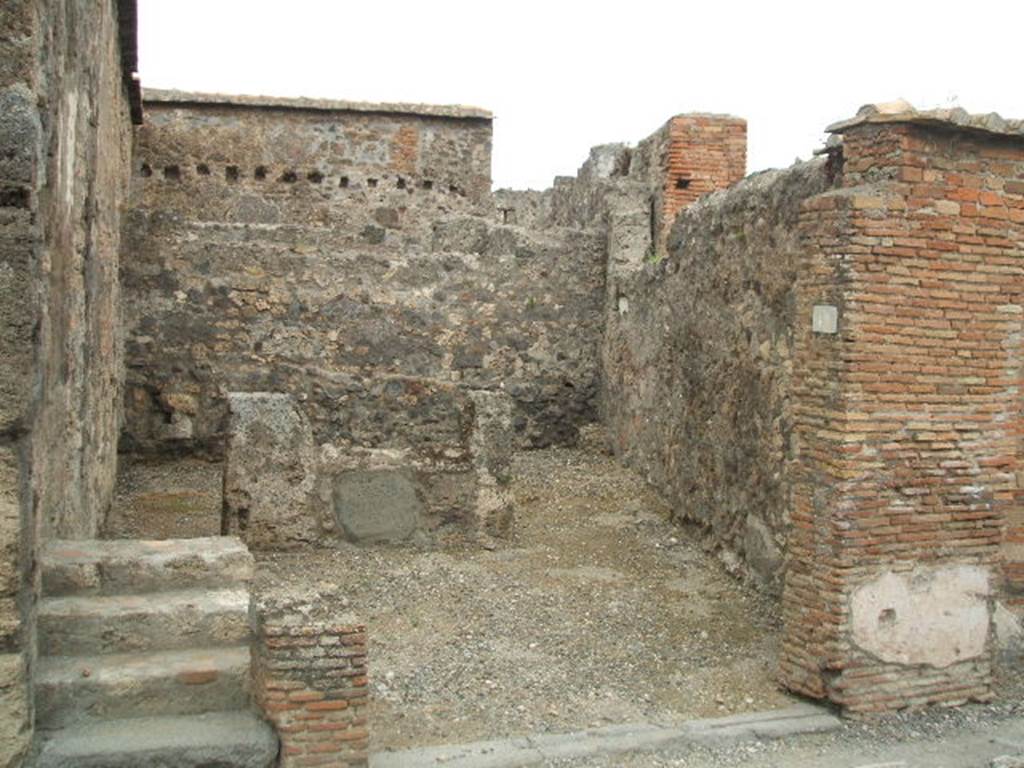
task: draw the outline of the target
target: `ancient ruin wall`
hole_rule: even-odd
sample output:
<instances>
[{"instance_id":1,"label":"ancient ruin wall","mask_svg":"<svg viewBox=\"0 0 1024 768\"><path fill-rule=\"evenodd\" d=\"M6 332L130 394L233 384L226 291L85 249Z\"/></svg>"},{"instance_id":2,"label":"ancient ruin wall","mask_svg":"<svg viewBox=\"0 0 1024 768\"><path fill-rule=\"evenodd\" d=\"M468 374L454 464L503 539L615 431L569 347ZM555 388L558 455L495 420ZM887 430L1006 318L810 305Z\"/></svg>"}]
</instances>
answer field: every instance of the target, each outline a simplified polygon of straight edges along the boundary
<instances>
[{"instance_id":1,"label":"ancient ruin wall","mask_svg":"<svg viewBox=\"0 0 1024 768\"><path fill-rule=\"evenodd\" d=\"M1013 574L1019 553L1021 390L1021 257L1024 253L1024 145L1019 132L1004 136L990 120L972 124L966 115L938 116L870 116L842 127L843 189L807 201L800 226L808 247L799 280L793 387L800 459L793 486L793 523L784 601L786 633L782 667L785 684L804 694L828 698L850 710L870 711L989 698L993 660L992 603L1013 594ZM831 327L819 319L831 313Z\"/></svg>"},{"instance_id":2,"label":"ancient ruin wall","mask_svg":"<svg viewBox=\"0 0 1024 768\"><path fill-rule=\"evenodd\" d=\"M657 131L638 145L634 152L630 171L632 176L645 175L653 181L652 228L655 234L654 248L659 256L665 253L669 235L678 213L701 197L739 182L746 175L746 121L736 117L706 114L676 115Z\"/></svg>"},{"instance_id":3,"label":"ancient ruin wall","mask_svg":"<svg viewBox=\"0 0 1024 768\"><path fill-rule=\"evenodd\" d=\"M603 351L603 414L615 452L628 464L639 470L668 498L680 519L705 526L716 542L744 558L749 570L774 589L780 588L790 497L790 464L793 459L791 398L792 352L796 305L795 284L802 249L795 229L801 203L831 184L824 161L814 161L783 171L769 171L695 203L677 218L664 259L646 259L618 272L609 286L610 303Z\"/></svg>"},{"instance_id":4,"label":"ancient ruin wall","mask_svg":"<svg viewBox=\"0 0 1024 768\"><path fill-rule=\"evenodd\" d=\"M311 110L305 105L208 104L147 100L147 125L140 129L135 167L136 206L131 216L124 269L128 370L126 449L222 451L228 424L228 392L265 392L290 394L299 403L321 453L389 452L391 466L403 463L425 475L458 475L473 471L472 434L479 414L474 392L502 393L513 401L512 423L521 445L572 444L579 426L596 419L597 357L604 291L603 237L599 232L562 228L539 231L494 221L492 200L480 187L489 175L490 121L478 111L442 114L355 110L346 104ZM472 490L442 490L432 480L437 512Z\"/></svg>"},{"instance_id":5,"label":"ancient ruin wall","mask_svg":"<svg viewBox=\"0 0 1024 768\"><path fill-rule=\"evenodd\" d=\"M120 213L127 182L130 124L116 4L104 1L61 2L10 0L0 8L0 381L0 741L4 746L0 764L16 763L30 733L31 714L25 687L31 676L33 635L34 550L41 537L91 537L109 504L115 470L122 373L119 312L118 263Z\"/></svg>"}]
</instances>

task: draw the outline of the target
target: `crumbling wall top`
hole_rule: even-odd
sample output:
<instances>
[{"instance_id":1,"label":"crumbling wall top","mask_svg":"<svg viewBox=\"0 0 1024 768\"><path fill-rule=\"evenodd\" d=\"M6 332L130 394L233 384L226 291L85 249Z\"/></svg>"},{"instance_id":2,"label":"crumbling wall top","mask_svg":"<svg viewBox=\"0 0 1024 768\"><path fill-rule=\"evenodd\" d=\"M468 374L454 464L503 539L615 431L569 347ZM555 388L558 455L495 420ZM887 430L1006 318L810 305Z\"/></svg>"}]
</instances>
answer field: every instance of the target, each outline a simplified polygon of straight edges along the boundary
<instances>
[{"instance_id":1,"label":"crumbling wall top","mask_svg":"<svg viewBox=\"0 0 1024 768\"><path fill-rule=\"evenodd\" d=\"M294 97L281 97L187 92L178 90L162 90L146 88L143 92L143 102L147 105L202 105L242 107L272 109L286 109L321 112L355 112L381 114L405 114L456 119L483 120L493 120L493 114L486 109L462 105L434 105L426 104L362 102Z\"/></svg>"},{"instance_id":2,"label":"crumbling wall top","mask_svg":"<svg viewBox=\"0 0 1024 768\"><path fill-rule=\"evenodd\" d=\"M1016 119L1005 119L996 113L972 114L961 108L946 108L927 110L917 110L908 102L902 99L891 102L869 104L860 108L856 116L829 125L825 130L830 133L840 134L854 127L866 124L893 123L913 124L964 130L1024 139L1024 120Z\"/></svg>"}]
</instances>

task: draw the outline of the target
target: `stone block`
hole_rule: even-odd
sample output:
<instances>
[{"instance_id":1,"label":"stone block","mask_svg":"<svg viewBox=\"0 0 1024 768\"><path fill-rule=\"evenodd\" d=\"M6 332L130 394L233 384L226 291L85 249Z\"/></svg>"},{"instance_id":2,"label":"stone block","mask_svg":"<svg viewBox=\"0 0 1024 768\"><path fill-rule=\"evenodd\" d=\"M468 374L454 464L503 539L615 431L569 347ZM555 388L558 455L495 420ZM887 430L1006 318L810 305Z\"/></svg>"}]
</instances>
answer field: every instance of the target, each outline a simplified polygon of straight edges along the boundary
<instances>
[{"instance_id":1,"label":"stone block","mask_svg":"<svg viewBox=\"0 0 1024 768\"><path fill-rule=\"evenodd\" d=\"M1024 617L1013 612L1000 602L996 601L993 618L996 646L1001 656L1010 661L1024 658Z\"/></svg>"},{"instance_id":2,"label":"stone block","mask_svg":"<svg viewBox=\"0 0 1024 768\"><path fill-rule=\"evenodd\" d=\"M468 393L474 408L473 430L470 441L472 461L477 477L476 522L481 530L494 536L506 533L512 524L514 513L512 499L507 487L511 478L511 462L515 443L513 424L514 403L511 397L503 392L478 390Z\"/></svg>"},{"instance_id":3,"label":"stone block","mask_svg":"<svg viewBox=\"0 0 1024 768\"><path fill-rule=\"evenodd\" d=\"M749 513L746 522L746 533L744 539L744 551L746 563L749 569L761 583L775 593L780 587L783 564L783 554L776 542L772 532L760 517Z\"/></svg>"},{"instance_id":4,"label":"stone block","mask_svg":"<svg viewBox=\"0 0 1024 768\"><path fill-rule=\"evenodd\" d=\"M312 432L307 421L290 395L275 393L234 393L228 395L230 422L226 454L222 530L239 536L254 548L287 547L317 541L320 529L311 499L316 483L316 455Z\"/></svg>"},{"instance_id":5,"label":"stone block","mask_svg":"<svg viewBox=\"0 0 1024 768\"><path fill-rule=\"evenodd\" d=\"M424 513L424 506L409 472L401 470L364 470L344 473L336 477L333 484L333 508L338 527L347 540L357 543L370 543L408 539L419 527Z\"/></svg>"},{"instance_id":6,"label":"stone block","mask_svg":"<svg viewBox=\"0 0 1024 768\"><path fill-rule=\"evenodd\" d=\"M41 139L41 128L34 94L24 84L17 84L0 90L0 156L0 184L7 185L15 184L32 185L35 165Z\"/></svg>"}]
</instances>

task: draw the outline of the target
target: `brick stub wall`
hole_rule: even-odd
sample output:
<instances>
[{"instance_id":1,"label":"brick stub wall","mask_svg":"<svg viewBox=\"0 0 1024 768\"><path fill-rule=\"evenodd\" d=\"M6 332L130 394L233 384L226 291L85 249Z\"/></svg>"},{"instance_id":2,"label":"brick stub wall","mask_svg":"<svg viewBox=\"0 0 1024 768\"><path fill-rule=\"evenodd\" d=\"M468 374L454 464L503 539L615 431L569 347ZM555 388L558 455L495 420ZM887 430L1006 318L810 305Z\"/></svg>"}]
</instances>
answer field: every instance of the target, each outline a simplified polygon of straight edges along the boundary
<instances>
[{"instance_id":1,"label":"brick stub wall","mask_svg":"<svg viewBox=\"0 0 1024 768\"><path fill-rule=\"evenodd\" d=\"M369 733L367 713L368 697L366 627L355 618L331 609L340 602L331 596L318 594L299 596L261 596L256 607L256 640L253 656L253 674L255 697L259 707L278 732L281 740L280 767L331 766L337 768L355 768L368 765Z\"/></svg>"}]
</instances>

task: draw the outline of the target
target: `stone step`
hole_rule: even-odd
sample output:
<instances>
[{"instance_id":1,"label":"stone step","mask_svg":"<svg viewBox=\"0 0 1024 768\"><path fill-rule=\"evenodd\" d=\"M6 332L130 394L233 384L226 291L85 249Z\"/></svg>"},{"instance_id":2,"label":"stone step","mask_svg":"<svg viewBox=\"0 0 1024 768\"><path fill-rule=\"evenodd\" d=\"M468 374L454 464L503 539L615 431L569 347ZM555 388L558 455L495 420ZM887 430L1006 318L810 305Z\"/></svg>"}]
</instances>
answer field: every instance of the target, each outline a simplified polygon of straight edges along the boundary
<instances>
[{"instance_id":1,"label":"stone step","mask_svg":"<svg viewBox=\"0 0 1024 768\"><path fill-rule=\"evenodd\" d=\"M42 728L61 728L94 720L173 715L187 715L248 708L249 702L250 653L248 647L232 647L160 652L67 657L41 657L38 662L35 686L36 722Z\"/></svg>"},{"instance_id":2,"label":"stone step","mask_svg":"<svg viewBox=\"0 0 1024 768\"><path fill-rule=\"evenodd\" d=\"M245 645L250 637L248 588L242 587L214 590L186 590L137 595L87 596L44 598L39 602L38 617L39 654L43 656L85 656L116 653Z\"/></svg>"},{"instance_id":3,"label":"stone step","mask_svg":"<svg viewBox=\"0 0 1024 768\"><path fill-rule=\"evenodd\" d=\"M172 717L151 717L111 720L85 724L62 730L40 733L40 748L29 768L166 768L269 768L276 764L278 741L271 727L249 712L236 711Z\"/></svg>"},{"instance_id":4,"label":"stone step","mask_svg":"<svg viewBox=\"0 0 1024 768\"><path fill-rule=\"evenodd\" d=\"M154 540L57 540L44 545L41 556L43 596L138 594L150 592L199 588L222 588L251 582L254 567L252 555L241 541L233 537L203 537L190 539Z\"/></svg>"}]
</instances>

